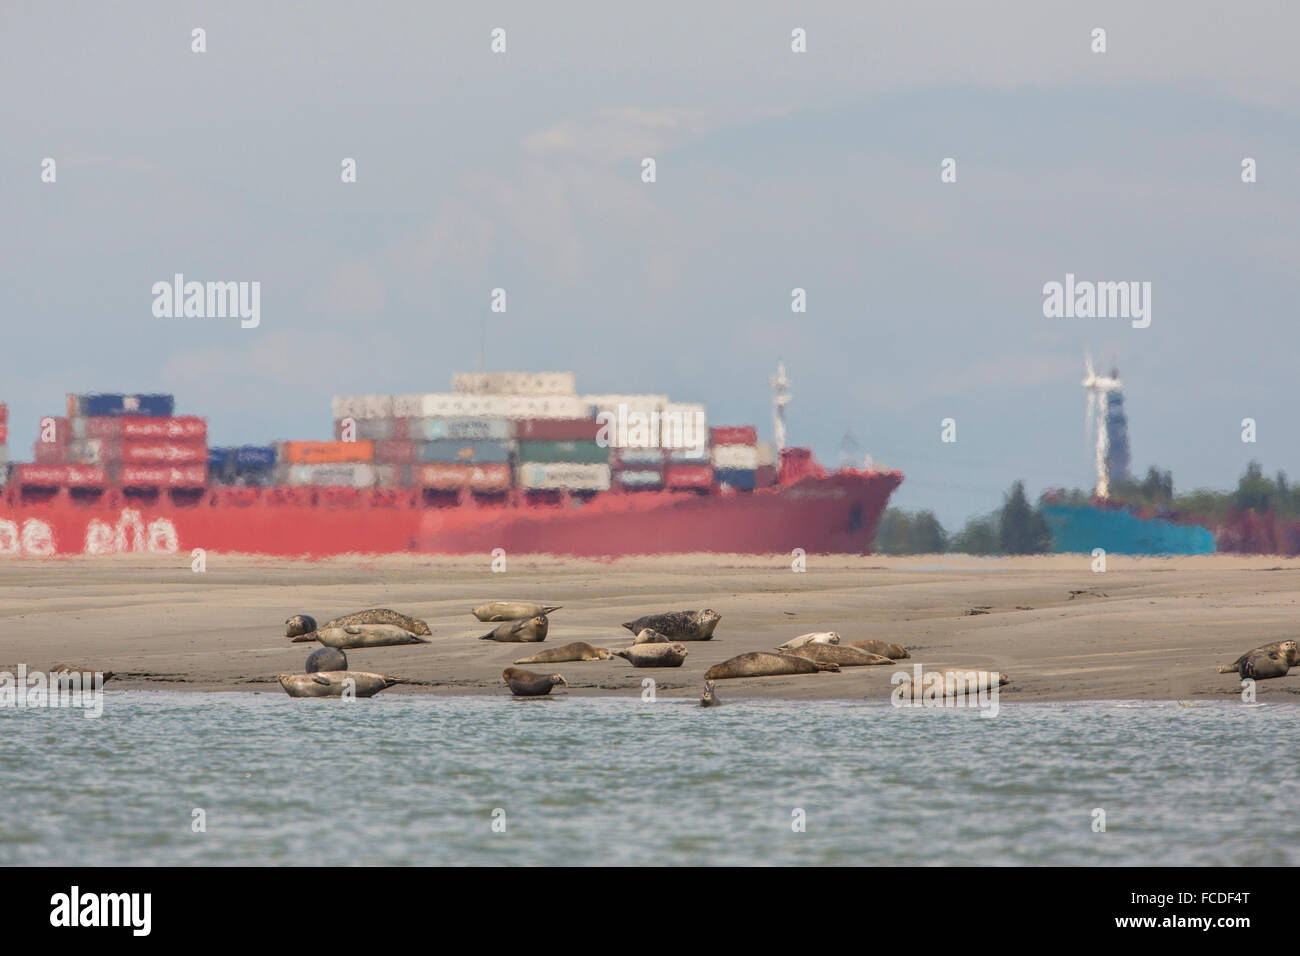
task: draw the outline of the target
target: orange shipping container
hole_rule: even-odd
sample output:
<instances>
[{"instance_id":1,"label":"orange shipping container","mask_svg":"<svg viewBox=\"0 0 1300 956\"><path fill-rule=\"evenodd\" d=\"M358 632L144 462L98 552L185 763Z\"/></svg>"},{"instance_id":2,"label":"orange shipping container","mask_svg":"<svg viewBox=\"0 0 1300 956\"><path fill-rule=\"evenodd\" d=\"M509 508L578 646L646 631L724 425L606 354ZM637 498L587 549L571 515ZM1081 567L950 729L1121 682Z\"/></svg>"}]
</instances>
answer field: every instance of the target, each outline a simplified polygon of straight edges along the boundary
<instances>
[{"instance_id":1,"label":"orange shipping container","mask_svg":"<svg viewBox=\"0 0 1300 956\"><path fill-rule=\"evenodd\" d=\"M419 467L420 484L428 488L446 490L468 488L478 491L505 491L511 484L511 468L509 464L499 463L477 464L443 463L430 463Z\"/></svg>"},{"instance_id":2,"label":"orange shipping container","mask_svg":"<svg viewBox=\"0 0 1300 956\"><path fill-rule=\"evenodd\" d=\"M367 440L353 442L331 441L297 441L285 442L282 447L282 460L295 464L314 464L372 462L374 457L373 443Z\"/></svg>"}]
</instances>

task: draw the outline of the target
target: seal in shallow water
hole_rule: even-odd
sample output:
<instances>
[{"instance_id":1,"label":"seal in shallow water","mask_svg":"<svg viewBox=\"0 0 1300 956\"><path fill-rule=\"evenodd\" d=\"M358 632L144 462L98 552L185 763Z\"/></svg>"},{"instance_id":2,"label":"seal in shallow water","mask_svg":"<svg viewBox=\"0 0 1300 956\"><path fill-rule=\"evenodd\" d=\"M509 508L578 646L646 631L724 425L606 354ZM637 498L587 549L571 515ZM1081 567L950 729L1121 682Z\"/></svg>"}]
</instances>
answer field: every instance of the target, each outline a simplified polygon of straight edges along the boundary
<instances>
[{"instance_id":1,"label":"seal in shallow water","mask_svg":"<svg viewBox=\"0 0 1300 956\"><path fill-rule=\"evenodd\" d=\"M636 644L614 652L616 656L623 658L633 664L634 667L679 667L689 652L683 643L647 643Z\"/></svg>"},{"instance_id":2,"label":"seal in shallow water","mask_svg":"<svg viewBox=\"0 0 1300 956\"><path fill-rule=\"evenodd\" d=\"M719 706L721 703L715 692L715 681L706 679L705 688L700 698L700 706L705 707Z\"/></svg>"},{"instance_id":3,"label":"seal in shallow water","mask_svg":"<svg viewBox=\"0 0 1300 956\"><path fill-rule=\"evenodd\" d=\"M298 698L315 697L342 697L350 679L355 697L366 698L405 680L367 672L337 671L303 674L277 674L278 682L289 696Z\"/></svg>"},{"instance_id":4,"label":"seal in shallow water","mask_svg":"<svg viewBox=\"0 0 1300 956\"><path fill-rule=\"evenodd\" d=\"M285 637L294 638L314 632L317 627L315 619L309 615L299 614L288 618L285 623Z\"/></svg>"},{"instance_id":5,"label":"seal in shallow water","mask_svg":"<svg viewBox=\"0 0 1300 956\"><path fill-rule=\"evenodd\" d=\"M548 618L544 615L539 615L528 619L506 621L485 635L481 635L480 639L502 642L540 642L545 640L549 627Z\"/></svg>"},{"instance_id":6,"label":"seal in shallow water","mask_svg":"<svg viewBox=\"0 0 1300 956\"><path fill-rule=\"evenodd\" d=\"M395 625L383 624L360 624L317 629L315 639L325 646L341 649L405 645L410 644L428 644L433 642Z\"/></svg>"},{"instance_id":7,"label":"seal in shallow water","mask_svg":"<svg viewBox=\"0 0 1300 956\"><path fill-rule=\"evenodd\" d=\"M345 671L349 668L346 655L342 650L332 647L323 646L308 656L306 663L306 673L313 673L327 671Z\"/></svg>"},{"instance_id":8,"label":"seal in shallow water","mask_svg":"<svg viewBox=\"0 0 1300 956\"><path fill-rule=\"evenodd\" d=\"M509 667L502 672L502 676L509 686L512 693L517 696L526 697L548 695L553 687L561 684L567 687L567 682L563 676L559 674L544 675L535 673L516 667Z\"/></svg>"},{"instance_id":9,"label":"seal in shallow water","mask_svg":"<svg viewBox=\"0 0 1300 956\"><path fill-rule=\"evenodd\" d=\"M849 642L848 646L859 648L875 654L895 660L910 658L910 653L900 645L873 639L862 640Z\"/></svg>"},{"instance_id":10,"label":"seal in shallow water","mask_svg":"<svg viewBox=\"0 0 1300 956\"><path fill-rule=\"evenodd\" d=\"M711 608L698 611L677 611L643 616L622 625L635 635L648 628L656 631L673 640L710 640L721 615Z\"/></svg>"},{"instance_id":11,"label":"seal in shallow water","mask_svg":"<svg viewBox=\"0 0 1300 956\"><path fill-rule=\"evenodd\" d=\"M808 674L824 671L839 672L839 665L814 661L804 657L766 652L743 653L710 668L705 673L706 680L798 674Z\"/></svg>"},{"instance_id":12,"label":"seal in shallow water","mask_svg":"<svg viewBox=\"0 0 1300 956\"><path fill-rule=\"evenodd\" d=\"M834 645L840 643L840 636L835 632L815 632L798 636L778 646L776 650L785 651L791 651L812 644L829 644Z\"/></svg>"},{"instance_id":13,"label":"seal in shallow water","mask_svg":"<svg viewBox=\"0 0 1300 956\"><path fill-rule=\"evenodd\" d=\"M1281 640L1252 649L1241 656L1231 664L1218 666L1218 673L1227 673L1238 672L1243 663L1253 654L1272 651L1284 655L1289 667L1300 666L1300 648L1295 640Z\"/></svg>"},{"instance_id":14,"label":"seal in shallow water","mask_svg":"<svg viewBox=\"0 0 1300 956\"><path fill-rule=\"evenodd\" d=\"M556 606L521 602L492 602L472 608L473 615L483 622L496 622L516 620L548 615L563 606Z\"/></svg>"},{"instance_id":15,"label":"seal in shallow water","mask_svg":"<svg viewBox=\"0 0 1300 956\"><path fill-rule=\"evenodd\" d=\"M322 627L327 628L366 624L386 624L398 626L414 634L427 636L432 634L427 622L387 608L372 608L344 615L326 622Z\"/></svg>"},{"instance_id":16,"label":"seal in shallow water","mask_svg":"<svg viewBox=\"0 0 1300 956\"><path fill-rule=\"evenodd\" d=\"M561 646L547 649L534 655L516 660L515 664L534 663L547 663L579 661L609 660L613 658L613 653L607 649L597 648L585 642L575 642Z\"/></svg>"},{"instance_id":17,"label":"seal in shallow water","mask_svg":"<svg viewBox=\"0 0 1300 956\"><path fill-rule=\"evenodd\" d=\"M855 666L884 665L894 663L890 658L869 652L860 648L844 645L818 644L810 644L790 652L791 656L800 656L817 662L837 664L842 667Z\"/></svg>"}]
</instances>

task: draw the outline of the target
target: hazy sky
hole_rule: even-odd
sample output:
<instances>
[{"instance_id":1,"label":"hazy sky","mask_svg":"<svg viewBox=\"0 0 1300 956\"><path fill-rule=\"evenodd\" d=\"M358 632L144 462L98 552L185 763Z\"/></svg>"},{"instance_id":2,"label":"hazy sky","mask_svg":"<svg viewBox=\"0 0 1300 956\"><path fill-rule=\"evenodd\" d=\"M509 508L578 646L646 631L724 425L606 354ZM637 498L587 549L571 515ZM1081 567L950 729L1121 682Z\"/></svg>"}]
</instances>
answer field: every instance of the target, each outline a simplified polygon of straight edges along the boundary
<instances>
[{"instance_id":1,"label":"hazy sky","mask_svg":"<svg viewBox=\"0 0 1300 956\"><path fill-rule=\"evenodd\" d=\"M1117 359L1124 382L1135 468L1159 462L1181 487L1232 485L1251 456L1300 477L1297 307L1300 297L1300 69L1294 51L1300 13L1297 3L701 3L5 3L0 4L0 306L0 399L11 406L10 459L28 460L40 414L63 414L66 391L172 391L180 412L207 415L214 445L330 436L333 393L448 391L452 371L474 369L485 337L489 369L575 370L582 392L656 392L708 404L713 424L755 423L770 438L769 376L783 357L793 383L789 438L835 464L847 428L865 453L906 473L896 504L934 508L948 525L995 507L1012 479L1025 478L1031 492L1093 480L1084 430L1083 351ZM242 330L237 319L155 319L150 286L180 271L190 279L261 281L261 326ZM1042 286L1070 272L1085 280L1152 282L1152 322L1044 318ZM508 313L488 312L493 287L507 289ZM807 289L808 313L790 312L791 288ZM1242 444L1240 421L1258 420L1258 445ZM940 443L942 418L957 419L958 443ZM357 159L358 183L340 182L342 158ZM1242 158L1257 159L1258 183L1241 182ZM939 182L944 157L957 160L957 183ZM1091 53L1092 28L1106 28L1107 53ZM506 29L507 53L490 52L492 28ZM793 28L807 30L807 54L790 51ZM207 53L191 53L192 28L206 29ZM43 158L57 160L57 183L41 183ZM656 158L658 182L640 181L645 156Z\"/></svg>"}]
</instances>

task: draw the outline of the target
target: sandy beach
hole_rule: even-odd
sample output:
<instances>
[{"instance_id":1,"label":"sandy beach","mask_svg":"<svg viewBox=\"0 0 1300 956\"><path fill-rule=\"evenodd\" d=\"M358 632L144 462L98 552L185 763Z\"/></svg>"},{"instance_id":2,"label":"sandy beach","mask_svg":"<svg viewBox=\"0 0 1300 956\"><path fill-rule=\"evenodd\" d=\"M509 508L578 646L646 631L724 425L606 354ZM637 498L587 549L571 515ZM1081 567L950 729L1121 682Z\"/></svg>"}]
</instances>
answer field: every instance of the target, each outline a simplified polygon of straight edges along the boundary
<instances>
[{"instance_id":1,"label":"sandy beach","mask_svg":"<svg viewBox=\"0 0 1300 956\"><path fill-rule=\"evenodd\" d=\"M996 669L1011 675L1003 700L1228 699L1240 694L1237 678L1214 670L1255 645L1295 636L1300 562L1272 557L1110 558L1106 573L1094 573L1085 555L982 560L960 556L897 558L810 557L806 573L794 573L782 559L708 555L628 559L604 563L542 557L511 557L507 574L491 573L487 559L416 556L301 562L209 554L206 573L192 572L186 555L6 562L0 565L0 664L36 668L65 663L117 672L110 689L231 690L280 692L273 675L300 671L314 644L290 644L283 636L283 619L299 611L324 619L364 607L387 606L429 620L433 644L350 651L351 667L410 679L391 693L506 694L499 672L519 657L578 639L612 649L630 643L621 622L659 610L713 607L723 615L713 641L690 643L688 660L678 669L635 669L624 661L557 664L575 695L640 694L642 678L654 676L660 696L698 696L706 668L741 652L768 649L802 632L834 629L846 641L870 637L903 644L913 655L902 666ZM719 684L722 698L886 699L895 667L878 666L817 675L730 680ZM476 639L490 628L469 615L472 605L499 598L559 603L545 645L500 644ZM1299 668L1287 677L1259 683L1260 700L1300 701Z\"/></svg>"}]
</instances>

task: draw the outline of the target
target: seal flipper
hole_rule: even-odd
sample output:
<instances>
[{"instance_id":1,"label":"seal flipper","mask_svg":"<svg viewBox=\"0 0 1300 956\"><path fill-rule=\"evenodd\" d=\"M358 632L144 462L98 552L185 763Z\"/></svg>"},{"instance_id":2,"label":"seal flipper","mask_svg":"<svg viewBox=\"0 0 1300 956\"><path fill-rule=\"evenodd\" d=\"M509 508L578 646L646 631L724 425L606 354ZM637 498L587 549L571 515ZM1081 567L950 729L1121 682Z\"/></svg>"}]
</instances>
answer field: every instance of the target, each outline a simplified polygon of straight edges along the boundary
<instances>
[{"instance_id":1,"label":"seal flipper","mask_svg":"<svg viewBox=\"0 0 1300 956\"><path fill-rule=\"evenodd\" d=\"M320 684L326 686L330 686L330 681L322 676L318 673L314 673L311 678L314 683Z\"/></svg>"}]
</instances>

